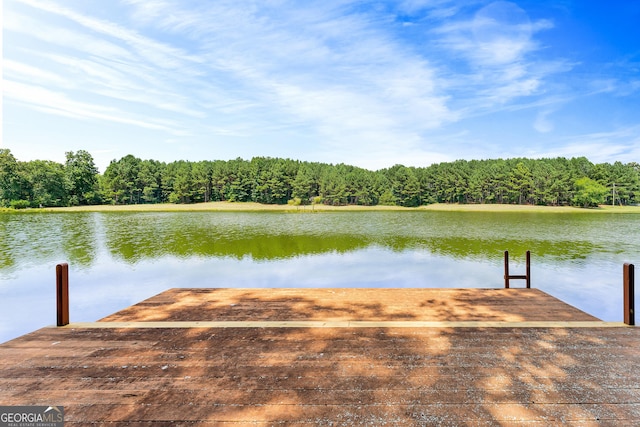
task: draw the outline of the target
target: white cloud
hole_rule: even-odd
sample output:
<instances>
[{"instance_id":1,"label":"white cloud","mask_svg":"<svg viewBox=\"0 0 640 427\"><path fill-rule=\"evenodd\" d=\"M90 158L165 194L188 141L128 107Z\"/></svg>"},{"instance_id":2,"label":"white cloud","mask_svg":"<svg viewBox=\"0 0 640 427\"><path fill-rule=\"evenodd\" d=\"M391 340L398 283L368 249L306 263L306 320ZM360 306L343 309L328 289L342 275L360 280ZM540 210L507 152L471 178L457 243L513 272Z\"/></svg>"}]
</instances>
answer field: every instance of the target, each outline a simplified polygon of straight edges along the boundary
<instances>
[{"instance_id":1,"label":"white cloud","mask_svg":"<svg viewBox=\"0 0 640 427\"><path fill-rule=\"evenodd\" d=\"M550 132L554 130L554 123L548 118L552 111L546 110L538 113L534 122L533 126L536 131L540 133L546 133Z\"/></svg>"},{"instance_id":2,"label":"white cloud","mask_svg":"<svg viewBox=\"0 0 640 427\"><path fill-rule=\"evenodd\" d=\"M46 2L38 0L18 0L21 2L30 6L68 19L90 31L90 33L95 33L115 39L132 49L139 55L159 67L164 68L180 68L185 69L182 66L184 61L199 62L196 57L187 55L184 51L164 43L161 43L149 38L143 36L118 24L98 19L78 13L68 8L59 5L54 2ZM75 40L75 45L82 38Z\"/></svg>"},{"instance_id":3,"label":"white cloud","mask_svg":"<svg viewBox=\"0 0 640 427\"><path fill-rule=\"evenodd\" d=\"M171 141L173 147L192 151L194 157L205 158L218 155L275 155L333 162L343 161L374 169L400 163L414 165L474 156L500 156L505 150L519 155L524 148L506 147L507 136L483 126L490 121L507 121L519 115L524 127L522 141L555 131L563 135L572 134L560 118L560 105L581 96L616 96L637 92L639 85L633 78L581 75L581 85L554 77L572 71L582 58L571 60L550 56L539 40L540 32L554 27L549 19L532 20L516 3L501 1L406 0L399 2L354 2L346 0L294 0L189 2L174 0L123 0L105 7L100 1L76 3L59 0L11 0L4 31L8 35L5 77L9 85L9 101L32 109L96 124L91 131L107 133L116 128L123 141L132 134L136 141ZM130 150L129 142L115 142L108 149ZM569 150L579 150L576 140L562 140ZM606 145L604 141L593 141L593 148ZM613 139L622 146L630 146L624 139ZM444 135L463 135L452 139Z\"/></svg>"},{"instance_id":4,"label":"white cloud","mask_svg":"<svg viewBox=\"0 0 640 427\"><path fill-rule=\"evenodd\" d=\"M78 25L63 27L55 20L36 19L18 11L12 11L7 28L13 33L40 40L52 48L38 52L31 49L23 49L24 58L38 63L38 67L14 62L11 76L16 80L24 80L34 76L47 77L41 84L57 91L56 96L51 96L52 90L46 98L64 97L63 108L40 102L23 100L28 104L35 105L42 111L76 117L84 117L166 131L170 129L171 135L186 134L185 129L180 130L173 119L166 118L167 112L202 119L206 117L206 113L197 107L197 97L183 91L181 84L189 79L202 74L198 69L200 61L171 46L157 42L115 24L86 16L51 2L24 0L24 4L69 20ZM110 114L98 113L102 104ZM81 106L89 106L83 114Z\"/></svg>"},{"instance_id":5,"label":"white cloud","mask_svg":"<svg viewBox=\"0 0 640 427\"><path fill-rule=\"evenodd\" d=\"M170 127L170 123L140 119L130 118L113 107L106 107L88 103L75 101L68 98L65 94L59 93L37 86L25 84L8 80L3 80L3 95L7 98L32 106L42 111L62 116L80 119L94 119L132 125L154 130L160 130L176 134L181 134L181 130Z\"/></svg>"},{"instance_id":6,"label":"white cloud","mask_svg":"<svg viewBox=\"0 0 640 427\"><path fill-rule=\"evenodd\" d=\"M534 38L537 32L553 27L549 21L543 20L532 22L526 12L514 3L502 1L496 1L480 9L471 17L455 18L448 20L433 31L442 49L460 57L467 65L467 70L457 68L448 82L452 88L461 91L461 103L467 105L474 115L481 112L489 113L520 98L539 95L545 78L554 73L567 71L567 64L554 64L529 57L540 48Z\"/></svg>"},{"instance_id":7,"label":"white cloud","mask_svg":"<svg viewBox=\"0 0 640 427\"><path fill-rule=\"evenodd\" d=\"M22 34L66 50L72 55L81 52L88 54L96 55L115 60L127 60L132 58L130 52L125 48L116 44L112 41L104 40L91 33L81 32L50 23L43 19L38 19L24 14L17 11L10 11L10 17L3 21L3 27L5 31Z\"/></svg>"},{"instance_id":8,"label":"white cloud","mask_svg":"<svg viewBox=\"0 0 640 427\"><path fill-rule=\"evenodd\" d=\"M441 85L436 71L422 58L408 51L390 35L378 29L376 21L368 13L344 14L343 4L318 2L302 6L272 8L268 5L217 3L204 10L183 10L179 3L127 1L136 8L135 16L145 25L154 25L177 36L193 40L193 48L202 52L213 75L233 79L239 96L271 107L271 113L282 125L296 127L303 123L310 127L330 148L347 143L368 151L375 147L388 144L389 138L420 143L415 137L416 133L439 127L456 119L458 115L447 108L447 97L440 92Z\"/></svg>"},{"instance_id":9,"label":"white cloud","mask_svg":"<svg viewBox=\"0 0 640 427\"><path fill-rule=\"evenodd\" d=\"M618 161L625 163L633 161L637 162L640 157L640 126L636 126L624 127L605 132L596 132L588 134L573 136L556 141L557 147L548 150L543 157L554 157L558 156L567 157L576 157L585 156L595 163L613 162Z\"/></svg>"},{"instance_id":10,"label":"white cloud","mask_svg":"<svg viewBox=\"0 0 640 427\"><path fill-rule=\"evenodd\" d=\"M3 76L6 78L12 78L28 82L36 81L40 84L47 84L64 87L69 87L68 81L59 75L33 66L8 59L2 60Z\"/></svg>"}]
</instances>

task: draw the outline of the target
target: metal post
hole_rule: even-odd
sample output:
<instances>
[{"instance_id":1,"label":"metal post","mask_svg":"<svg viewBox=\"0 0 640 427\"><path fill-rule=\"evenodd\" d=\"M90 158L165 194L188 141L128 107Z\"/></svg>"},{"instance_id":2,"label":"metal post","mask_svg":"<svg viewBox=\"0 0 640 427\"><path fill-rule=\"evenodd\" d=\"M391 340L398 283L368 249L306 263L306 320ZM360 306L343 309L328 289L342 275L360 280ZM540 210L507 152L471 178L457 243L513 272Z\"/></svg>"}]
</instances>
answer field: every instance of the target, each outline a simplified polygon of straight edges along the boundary
<instances>
[{"instance_id":1,"label":"metal post","mask_svg":"<svg viewBox=\"0 0 640 427\"><path fill-rule=\"evenodd\" d=\"M510 288L510 279L521 279L526 280L526 288L531 288L531 278L530 255L530 251L526 252L526 275L509 275L509 256L508 251L504 251L504 270L505 288Z\"/></svg>"},{"instance_id":2,"label":"metal post","mask_svg":"<svg viewBox=\"0 0 640 427\"><path fill-rule=\"evenodd\" d=\"M635 325L634 300L634 264L625 263L623 267L623 312L624 323L628 325Z\"/></svg>"},{"instance_id":3,"label":"metal post","mask_svg":"<svg viewBox=\"0 0 640 427\"><path fill-rule=\"evenodd\" d=\"M505 288L509 288L509 277L510 279L509 272L509 255L508 251L504 251L504 270Z\"/></svg>"},{"instance_id":4,"label":"metal post","mask_svg":"<svg viewBox=\"0 0 640 427\"><path fill-rule=\"evenodd\" d=\"M530 264L530 252L529 249L526 253L526 288L530 288L531 286Z\"/></svg>"},{"instance_id":5,"label":"metal post","mask_svg":"<svg viewBox=\"0 0 640 427\"><path fill-rule=\"evenodd\" d=\"M69 282L68 263L61 263L56 266L56 292L57 314L57 326L64 326L69 324Z\"/></svg>"}]
</instances>

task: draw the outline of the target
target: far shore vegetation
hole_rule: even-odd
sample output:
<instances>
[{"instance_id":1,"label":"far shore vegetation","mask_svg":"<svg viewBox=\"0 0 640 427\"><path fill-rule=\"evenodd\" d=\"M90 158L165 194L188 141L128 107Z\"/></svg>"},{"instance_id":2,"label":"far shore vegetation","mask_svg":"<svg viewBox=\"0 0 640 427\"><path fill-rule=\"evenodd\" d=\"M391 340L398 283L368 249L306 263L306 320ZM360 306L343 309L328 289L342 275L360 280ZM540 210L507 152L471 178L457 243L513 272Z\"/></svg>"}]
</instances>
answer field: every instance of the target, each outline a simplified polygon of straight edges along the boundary
<instances>
[{"instance_id":1,"label":"far shore vegetation","mask_svg":"<svg viewBox=\"0 0 640 427\"><path fill-rule=\"evenodd\" d=\"M25 162L17 160L8 149L0 149L0 210L77 211L269 211L313 212L323 210L405 210L410 209L480 211L570 212L579 209L585 212L638 212L640 201L640 164L635 162L593 163L584 157L573 158L464 160L434 164L426 167L408 167L398 165L376 171L342 164L337 165L258 156L250 160L178 161L167 163L154 160L143 160L131 155L113 160L102 174L97 170L92 157L87 151L67 152L65 164L39 160Z\"/></svg>"},{"instance_id":2,"label":"far shore vegetation","mask_svg":"<svg viewBox=\"0 0 640 427\"><path fill-rule=\"evenodd\" d=\"M314 205L286 205L264 204L253 202L203 202L190 204L144 204L122 205L88 205L68 207L30 208L18 210L11 208L0 208L0 213L22 213L104 212L247 212L286 212L293 213L383 211L407 212L416 211L483 212L549 213L605 213L640 214L640 206L613 206L603 205L588 209L570 206L547 206L492 204L454 204L440 203L415 207L408 207L381 205L372 206L356 205L337 206L320 204Z\"/></svg>"}]
</instances>

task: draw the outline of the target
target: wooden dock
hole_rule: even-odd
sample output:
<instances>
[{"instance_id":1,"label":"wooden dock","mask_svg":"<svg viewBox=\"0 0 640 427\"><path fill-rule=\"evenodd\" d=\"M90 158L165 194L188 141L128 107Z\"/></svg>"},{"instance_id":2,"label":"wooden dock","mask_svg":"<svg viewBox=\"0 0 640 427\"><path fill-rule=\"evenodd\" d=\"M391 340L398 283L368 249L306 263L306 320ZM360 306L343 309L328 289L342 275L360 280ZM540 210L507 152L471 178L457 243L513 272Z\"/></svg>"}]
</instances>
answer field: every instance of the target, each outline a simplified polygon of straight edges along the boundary
<instances>
[{"instance_id":1,"label":"wooden dock","mask_svg":"<svg viewBox=\"0 0 640 427\"><path fill-rule=\"evenodd\" d=\"M640 425L640 329L617 323L603 322L536 289L172 289L96 322L45 328L0 345L0 405L49 405L65 407L65 425L107 424L112 425L280 425L519 425Z\"/></svg>"}]
</instances>

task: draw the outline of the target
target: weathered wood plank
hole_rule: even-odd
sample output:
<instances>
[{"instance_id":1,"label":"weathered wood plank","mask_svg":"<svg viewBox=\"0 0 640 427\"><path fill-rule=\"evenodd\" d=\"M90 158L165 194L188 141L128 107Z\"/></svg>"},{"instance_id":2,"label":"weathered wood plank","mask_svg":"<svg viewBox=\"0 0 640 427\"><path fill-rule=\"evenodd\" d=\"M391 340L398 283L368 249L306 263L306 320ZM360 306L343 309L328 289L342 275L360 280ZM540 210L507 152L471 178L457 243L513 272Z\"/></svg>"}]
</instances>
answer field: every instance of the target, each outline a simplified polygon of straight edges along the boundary
<instances>
[{"instance_id":1,"label":"weathered wood plank","mask_svg":"<svg viewBox=\"0 0 640 427\"><path fill-rule=\"evenodd\" d=\"M631 425L640 423L640 383L636 368L640 363L640 332L631 327L607 327L591 318L594 327L543 327L502 325L507 327L387 327L259 328L249 327L111 328L45 328L0 346L0 395L5 405L64 405L67 425L94 423L132 425L148 423L187 423L197 425L236 423L271 425L279 423L351 425L355 424L522 425L602 424ZM263 316L275 309L277 319L286 319L287 312L299 317L310 307L317 306L321 312L337 318L369 312L383 321L397 321L405 300L417 294L386 291L382 296L393 303L387 307L368 289L349 311L347 297L357 297L357 290L312 292L308 290L262 291L265 306L278 297L278 304L260 308L260 290L171 291L156 298L171 307L146 303L125 310L121 316L183 318L193 310L203 314L197 299L216 299L212 311L238 300ZM459 301L474 305L473 293L485 307L468 310L469 316L506 320L513 316L551 321L544 309L519 316L510 305L495 303L483 292L435 290L429 304L441 298L460 299L446 306L463 319L464 309L458 307ZM423 299L406 304L413 320ZM586 321L584 313L570 310L569 321ZM441 319L445 311L433 311L421 319ZM529 296L544 302L550 297L533 291ZM286 304L287 296L297 299L294 305ZM511 294L527 290L510 288ZM421 299L428 293L420 290Z\"/></svg>"},{"instance_id":2,"label":"weathered wood plank","mask_svg":"<svg viewBox=\"0 0 640 427\"><path fill-rule=\"evenodd\" d=\"M347 289L212 289L208 290L172 289L104 319L108 321L154 321L257 320L369 320L420 320L427 321L484 320L507 321L563 320L586 321L598 319L564 303L537 289Z\"/></svg>"}]
</instances>

